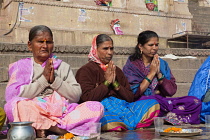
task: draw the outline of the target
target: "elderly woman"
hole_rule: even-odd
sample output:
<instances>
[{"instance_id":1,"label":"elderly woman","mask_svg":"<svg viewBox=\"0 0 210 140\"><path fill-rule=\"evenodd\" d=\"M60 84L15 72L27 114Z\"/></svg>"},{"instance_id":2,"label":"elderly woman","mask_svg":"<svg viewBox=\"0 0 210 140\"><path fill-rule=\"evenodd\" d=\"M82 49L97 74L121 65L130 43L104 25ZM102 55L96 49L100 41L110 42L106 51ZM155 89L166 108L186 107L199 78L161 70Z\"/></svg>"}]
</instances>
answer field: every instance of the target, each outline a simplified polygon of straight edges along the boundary
<instances>
[{"instance_id":1,"label":"elderly woman","mask_svg":"<svg viewBox=\"0 0 210 140\"><path fill-rule=\"evenodd\" d=\"M165 116L166 121L176 125L185 123L196 124L200 124L199 115L201 107L201 103L200 100L192 96L188 96L176 98L165 98L168 96L172 96L176 93L177 87L174 76L172 74L167 62L160 58L157 53L159 48L159 37L155 32L151 31L144 31L139 34L138 38L138 42L135 48L135 52L129 57L124 67L123 66L123 71L125 75L128 79L129 83L134 94L138 94L142 97L138 100L147 99L155 99L159 102L160 106L160 112L159 116Z\"/></svg>"},{"instance_id":2,"label":"elderly woman","mask_svg":"<svg viewBox=\"0 0 210 140\"><path fill-rule=\"evenodd\" d=\"M14 63L9 65L9 74L10 78L6 90L6 102L5 109L9 122L24 121L28 121L35 122L31 125L36 129L38 137L45 137L45 129L59 134L64 134L68 132L78 135L87 135L79 133L82 131L88 133L86 130L88 126L87 122L98 122L103 114L103 106L98 102L88 102L78 105L77 102L79 101L81 94L81 88L75 79L69 64L68 64L57 58L52 53L54 45L52 32L47 26L39 25L32 28L29 34L28 49L33 53L33 57L22 59Z\"/></svg>"},{"instance_id":3,"label":"elderly woman","mask_svg":"<svg viewBox=\"0 0 210 140\"><path fill-rule=\"evenodd\" d=\"M142 127L146 127L151 125L154 117L158 116L159 110L159 105L156 100L152 99L132 102L137 99L141 96L137 94L134 95L131 90L128 81L119 67L115 66L112 60L113 55L114 51L113 40L109 36L104 34L100 34L94 38L92 42L92 46L89 55L89 62L83 66L77 71L76 78L82 89L82 95L79 102L92 101L99 101L104 105L105 111L103 118L99 121L102 123L102 131L114 131L133 130Z\"/></svg>"}]
</instances>

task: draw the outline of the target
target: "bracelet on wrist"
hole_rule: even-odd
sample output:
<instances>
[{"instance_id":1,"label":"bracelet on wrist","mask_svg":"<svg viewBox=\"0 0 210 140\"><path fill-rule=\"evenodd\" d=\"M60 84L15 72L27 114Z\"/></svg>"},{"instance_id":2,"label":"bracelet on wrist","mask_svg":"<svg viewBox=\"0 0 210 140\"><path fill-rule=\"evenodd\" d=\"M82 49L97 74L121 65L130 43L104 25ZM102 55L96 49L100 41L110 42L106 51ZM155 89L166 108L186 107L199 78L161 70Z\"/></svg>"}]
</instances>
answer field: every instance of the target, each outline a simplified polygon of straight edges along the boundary
<instances>
[{"instance_id":1,"label":"bracelet on wrist","mask_svg":"<svg viewBox=\"0 0 210 140\"><path fill-rule=\"evenodd\" d=\"M112 84L114 88L117 88L121 85L116 81Z\"/></svg>"},{"instance_id":2,"label":"bracelet on wrist","mask_svg":"<svg viewBox=\"0 0 210 140\"><path fill-rule=\"evenodd\" d=\"M150 83L153 81L151 80L147 77L144 78Z\"/></svg>"},{"instance_id":3,"label":"bracelet on wrist","mask_svg":"<svg viewBox=\"0 0 210 140\"><path fill-rule=\"evenodd\" d=\"M106 86L109 87L110 83L106 80L102 83Z\"/></svg>"},{"instance_id":4,"label":"bracelet on wrist","mask_svg":"<svg viewBox=\"0 0 210 140\"><path fill-rule=\"evenodd\" d=\"M156 80L159 81L163 80L165 76L162 74L162 77Z\"/></svg>"}]
</instances>

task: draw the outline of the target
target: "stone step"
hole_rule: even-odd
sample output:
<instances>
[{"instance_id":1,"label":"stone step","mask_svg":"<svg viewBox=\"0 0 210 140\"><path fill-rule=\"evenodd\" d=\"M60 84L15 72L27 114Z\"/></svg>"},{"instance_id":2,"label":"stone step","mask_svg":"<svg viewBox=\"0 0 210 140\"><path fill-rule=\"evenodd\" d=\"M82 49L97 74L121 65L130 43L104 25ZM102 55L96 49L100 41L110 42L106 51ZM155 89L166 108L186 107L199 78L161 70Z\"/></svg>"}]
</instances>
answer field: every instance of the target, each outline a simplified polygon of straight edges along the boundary
<instances>
[{"instance_id":1,"label":"stone step","mask_svg":"<svg viewBox=\"0 0 210 140\"><path fill-rule=\"evenodd\" d=\"M189 88L190 90L191 83L176 83L177 85L177 91L175 95L172 97L178 97L187 96L188 94Z\"/></svg>"},{"instance_id":2,"label":"stone step","mask_svg":"<svg viewBox=\"0 0 210 140\"><path fill-rule=\"evenodd\" d=\"M192 24L192 28L196 28L196 31L201 32L206 32L207 34L208 35L209 35L210 29L210 25L206 24L198 23L199 22L195 22ZM210 22L209 21L209 23L210 23Z\"/></svg>"},{"instance_id":3,"label":"stone step","mask_svg":"<svg viewBox=\"0 0 210 140\"><path fill-rule=\"evenodd\" d=\"M195 59L186 59L174 60L170 59L166 58L168 59L163 59L167 61L171 69L171 70L177 81L177 82L181 83L190 82L193 80L195 74L201 65L205 60L207 58ZM58 57L61 59L70 64L73 69L74 67L74 73L82 66L88 62L88 58L87 55L89 54L84 54L80 56L74 56L62 57ZM113 60L116 65L122 69L125 64L127 60L128 56L124 55L126 56L122 57L114 56Z\"/></svg>"},{"instance_id":4,"label":"stone step","mask_svg":"<svg viewBox=\"0 0 210 140\"><path fill-rule=\"evenodd\" d=\"M203 21L204 22L198 20L202 20L200 19L197 20L193 20L192 24L199 25L200 26L209 28L210 27L209 22L210 24L210 20L206 21L202 19ZM210 18L210 17L209 16L209 18Z\"/></svg>"},{"instance_id":5,"label":"stone step","mask_svg":"<svg viewBox=\"0 0 210 140\"><path fill-rule=\"evenodd\" d=\"M188 6L190 11L193 11L197 10L198 4L197 2L192 1L188 1Z\"/></svg>"},{"instance_id":6,"label":"stone step","mask_svg":"<svg viewBox=\"0 0 210 140\"><path fill-rule=\"evenodd\" d=\"M5 101L5 96L4 98L5 92L5 90L7 83L0 83L0 94L1 92L0 97L0 107L4 107Z\"/></svg>"},{"instance_id":7,"label":"stone step","mask_svg":"<svg viewBox=\"0 0 210 140\"><path fill-rule=\"evenodd\" d=\"M177 83L191 83L193 80L196 73L198 69L173 69L171 70L173 75L175 78Z\"/></svg>"},{"instance_id":8,"label":"stone step","mask_svg":"<svg viewBox=\"0 0 210 140\"><path fill-rule=\"evenodd\" d=\"M210 26L208 25L199 25L198 23L197 27L198 26L200 31L203 32L208 32L208 36L210 31Z\"/></svg>"},{"instance_id":9,"label":"stone step","mask_svg":"<svg viewBox=\"0 0 210 140\"><path fill-rule=\"evenodd\" d=\"M173 60L168 58L163 58L164 60L168 62L171 69L198 69L202 63L206 60L206 57L202 58L197 59L199 58L194 59L186 58L181 59L181 58L177 60Z\"/></svg>"},{"instance_id":10,"label":"stone step","mask_svg":"<svg viewBox=\"0 0 210 140\"><path fill-rule=\"evenodd\" d=\"M206 14L202 14L194 12L192 13L193 17L193 20L195 18L199 18L200 17L201 18L206 17L210 17L210 14L209 16L210 11L209 10Z\"/></svg>"},{"instance_id":11,"label":"stone step","mask_svg":"<svg viewBox=\"0 0 210 140\"><path fill-rule=\"evenodd\" d=\"M204 24L197 22L193 22L192 27L193 28L195 28L197 30L195 31L206 32L206 35L209 35L210 29L210 25L206 24L208 23ZM209 21L209 23L210 23L210 22Z\"/></svg>"},{"instance_id":12,"label":"stone step","mask_svg":"<svg viewBox=\"0 0 210 140\"><path fill-rule=\"evenodd\" d=\"M174 60L167 58L162 58L166 61L167 61L171 69L178 70L197 70L206 59L206 57L202 58L196 59L185 58L176 60ZM59 56L59 58L65 61L70 64L74 67L78 67L77 68L81 67L81 65L87 63L88 61L88 54L82 54L79 56L73 56L75 55L69 56ZM114 54L113 60L118 67L122 68L125 64L128 58L128 55L123 56L125 57L119 56L115 56Z\"/></svg>"},{"instance_id":13,"label":"stone step","mask_svg":"<svg viewBox=\"0 0 210 140\"><path fill-rule=\"evenodd\" d=\"M5 55L1 54L0 57L1 58L0 65L1 69L3 67L8 67L9 64L12 63L11 59L15 56L13 55L9 55L3 54ZM1 47L1 46L0 45L0 47ZM14 61L15 61L15 60L14 59Z\"/></svg>"},{"instance_id":14,"label":"stone step","mask_svg":"<svg viewBox=\"0 0 210 140\"><path fill-rule=\"evenodd\" d=\"M8 68L4 67L0 67L0 82L7 82L8 80Z\"/></svg>"},{"instance_id":15,"label":"stone step","mask_svg":"<svg viewBox=\"0 0 210 140\"><path fill-rule=\"evenodd\" d=\"M209 16L210 10L209 8L201 7L203 8L197 8L199 9L195 12L198 14L204 16Z\"/></svg>"},{"instance_id":16,"label":"stone step","mask_svg":"<svg viewBox=\"0 0 210 140\"><path fill-rule=\"evenodd\" d=\"M195 4L190 3L188 4L189 10L193 15L199 14L206 15L208 15L210 12L210 11L209 7L199 6L198 7L198 3L193 3Z\"/></svg>"},{"instance_id":17,"label":"stone step","mask_svg":"<svg viewBox=\"0 0 210 140\"><path fill-rule=\"evenodd\" d=\"M209 26L210 20L205 21L207 20L203 19L202 18L203 22L201 21L199 21L199 18L198 20L194 20L193 23L201 26L208 27L210 26L210 24ZM210 18L210 17L209 16L209 18ZM200 18L200 20L201 20L201 19Z\"/></svg>"}]
</instances>

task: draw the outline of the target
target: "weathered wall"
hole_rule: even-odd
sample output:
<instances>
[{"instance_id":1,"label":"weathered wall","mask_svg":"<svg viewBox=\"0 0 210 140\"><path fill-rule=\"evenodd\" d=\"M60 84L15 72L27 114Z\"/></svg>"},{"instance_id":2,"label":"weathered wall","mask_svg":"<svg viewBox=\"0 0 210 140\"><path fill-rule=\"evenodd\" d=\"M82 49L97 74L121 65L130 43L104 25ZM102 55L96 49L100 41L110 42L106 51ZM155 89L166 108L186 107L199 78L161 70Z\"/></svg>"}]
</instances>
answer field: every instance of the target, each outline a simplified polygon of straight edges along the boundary
<instances>
[{"instance_id":1,"label":"weathered wall","mask_svg":"<svg viewBox=\"0 0 210 140\"><path fill-rule=\"evenodd\" d=\"M166 47L166 38L169 38L174 33L186 30L191 30L191 19L192 17L188 9L188 1L179 3L173 1L163 0L159 1L160 5L166 5L169 7L158 12L154 11L149 11L145 6L144 0L134 0L130 1L122 0L113 0L113 7L100 6L96 6L93 1L81 0L67 2L43 0L13 0L8 6L9 0L4 2L4 8L1 10L2 20L4 27L1 32L8 32L16 22L19 2L24 2L23 8L29 9L28 14L22 16L30 22L20 22L18 21L13 31L8 35L0 38L0 42L25 43L27 42L28 30L35 25L42 24L49 26L54 31L56 44L63 45L82 46L86 46L90 45L90 42L95 34L104 33L111 35L115 40L115 45L123 47L135 46L136 42L136 37L142 30L153 30L157 32L161 38L162 47ZM116 38L110 26L110 21L117 18L120 19L121 27L125 35L118 35ZM86 10L82 17L81 9ZM79 18L85 20L79 22Z\"/></svg>"},{"instance_id":2,"label":"weathered wall","mask_svg":"<svg viewBox=\"0 0 210 140\"><path fill-rule=\"evenodd\" d=\"M210 3L206 0L190 0L189 3L189 10L191 13L193 17L192 20L192 29L193 31L204 32L210 32Z\"/></svg>"}]
</instances>

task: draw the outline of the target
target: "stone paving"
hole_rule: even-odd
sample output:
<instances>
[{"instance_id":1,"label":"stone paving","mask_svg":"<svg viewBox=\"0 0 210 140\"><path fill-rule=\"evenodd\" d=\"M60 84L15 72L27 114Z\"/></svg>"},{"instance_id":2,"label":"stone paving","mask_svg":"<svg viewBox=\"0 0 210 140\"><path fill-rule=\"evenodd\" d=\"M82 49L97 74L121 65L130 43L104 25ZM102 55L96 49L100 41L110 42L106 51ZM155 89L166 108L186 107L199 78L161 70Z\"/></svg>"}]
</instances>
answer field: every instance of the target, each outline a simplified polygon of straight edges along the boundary
<instances>
[{"instance_id":1,"label":"stone paving","mask_svg":"<svg viewBox=\"0 0 210 140\"><path fill-rule=\"evenodd\" d=\"M210 139L210 128L206 128L204 124L199 124L201 125L192 125L176 126L174 127L178 127L188 129L192 128L193 129L201 129L203 130L201 134L202 135L194 136L181 137L177 136L176 137L168 136L160 136L157 132L156 134L153 126L149 127L151 128L146 128L133 131L119 132L112 132L102 133L101 136L101 140L188 140L192 139L199 140L206 140ZM172 127L172 125L164 125L164 129L170 127Z\"/></svg>"},{"instance_id":2,"label":"stone paving","mask_svg":"<svg viewBox=\"0 0 210 140\"><path fill-rule=\"evenodd\" d=\"M210 138L210 128L206 128L203 123L199 125L195 125L177 126L174 127L178 127L188 129L192 128L195 129L201 129L203 130L201 134L202 135L194 136L181 137L177 136L174 137L170 136L161 136L157 133L155 133L154 127L141 129L139 130L123 132L109 132L101 134L101 140L188 140L192 139L197 140L209 140ZM173 127L170 125L164 125L164 129L169 127Z\"/></svg>"},{"instance_id":3,"label":"stone paving","mask_svg":"<svg viewBox=\"0 0 210 140\"><path fill-rule=\"evenodd\" d=\"M176 127L188 129L201 129L203 130L200 135L194 136L187 136L183 137L175 136L161 136L157 133L155 133L154 126L147 128L132 131L118 132L106 132L101 134L101 136L100 140L193 140L210 140L210 127L208 128L206 128L204 124L199 124L201 125L193 125L175 126ZM6 136L0 136L0 139L2 140L6 140ZM164 125L164 129L170 127L172 127L172 125ZM38 138L35 140L50 140L48 139ZM92 139L90 140L94 140L96 139Z\"/></svg>"}]
</instances>

